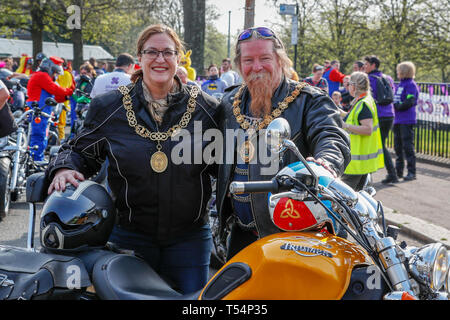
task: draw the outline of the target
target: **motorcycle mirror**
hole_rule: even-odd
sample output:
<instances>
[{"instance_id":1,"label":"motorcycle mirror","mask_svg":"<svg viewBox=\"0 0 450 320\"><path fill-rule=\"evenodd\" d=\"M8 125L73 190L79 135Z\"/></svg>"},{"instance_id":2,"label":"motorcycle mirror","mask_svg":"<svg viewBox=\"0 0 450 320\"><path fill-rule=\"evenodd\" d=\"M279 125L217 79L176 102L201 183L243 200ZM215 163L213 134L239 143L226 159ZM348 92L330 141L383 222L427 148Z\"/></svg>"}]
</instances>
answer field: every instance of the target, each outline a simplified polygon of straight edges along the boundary
<instances>
[{"instance_id":1,"label":"motorcycle mirror","mask_svg":"<svg viewBox=\"0 0 450 320\"><path fill-rule=\"evenodd\" d=\"M268 126L266 132L266 142L272 152L276 153L280 153L285 151L286 149L291 150L304 165L311 174L314 179L313 185L317 190L318 184L318 178L314 171L311 168L302 155L293 141L289 140L291 136L291 129L289 124L287 120L283 118L275 118Z\"/></svg>"},{"instance_id":2,"label":"motorcycle mirror","mask_svg":"<svg viewBox=\"0 0 450 320\"><path fill-rule=\"evenodd\" d=\"M56 100L54 98L50 97L49 97L45 99L45 104L49 106L56 106L57 104Z\"/></svg>"},{"instance_id":3,"label":"motorcycle mirror","mask_svg":"<svg viewBox=\"0 0 450 320\"><path fill-rule=\"evenodd\" d=\"M283 118L277 118L271 121L266 130L265 139L267 144L272 152L279 153L283 151L284 147L283 143L286 139L290 139L291 135L291 129L289 124L287 120Z\"/></svg>"}]
</instances>

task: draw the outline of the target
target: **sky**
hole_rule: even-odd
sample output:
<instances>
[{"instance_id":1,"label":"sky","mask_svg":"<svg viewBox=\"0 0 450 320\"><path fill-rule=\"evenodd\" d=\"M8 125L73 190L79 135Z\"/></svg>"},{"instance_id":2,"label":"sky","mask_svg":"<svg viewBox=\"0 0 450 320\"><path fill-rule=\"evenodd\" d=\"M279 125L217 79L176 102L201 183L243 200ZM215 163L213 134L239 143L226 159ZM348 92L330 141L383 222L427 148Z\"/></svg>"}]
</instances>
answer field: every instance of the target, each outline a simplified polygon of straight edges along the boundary
<instances>
[{"instance_id":1,"label":"sky","mask_svg":"<svg viewBox=\"0 0 450 320\"><path fill-rule=\"evenodd\" d=\"M207 0L207 4L214 4L222 15L215 24L217 29L224 34L228 34L228 11L231 11L231 35L235 35L239 31L243 30L245 11L244 13L245 0ZM268 4L266 0L255 0L255 26L267 25L270 26L268 23L280 21L279 8L280 7ZM280 1L280 3L289 3L293 2L288 0L286 1Z\"/></svg>"}]
</instances>

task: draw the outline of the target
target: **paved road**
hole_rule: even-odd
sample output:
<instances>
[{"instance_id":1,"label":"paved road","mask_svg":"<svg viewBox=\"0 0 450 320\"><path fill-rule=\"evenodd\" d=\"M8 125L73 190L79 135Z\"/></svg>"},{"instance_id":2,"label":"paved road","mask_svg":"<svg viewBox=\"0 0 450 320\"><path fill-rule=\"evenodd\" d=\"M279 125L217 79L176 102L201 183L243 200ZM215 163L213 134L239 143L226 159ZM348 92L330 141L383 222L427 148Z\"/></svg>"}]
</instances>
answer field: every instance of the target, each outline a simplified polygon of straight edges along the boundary
<instances>
[{"instance_id":1,"label":"paved road","mask_svg":"<svg viewBox=\"0 0 450 320\"><path fill-rule=\"evenodd\" d=\"M5 245L22 247L26 247L27 243L28 225L28 213L29 208L27 203L19 201L11 204L9 214L4 218L0 222L0 244ZM42 205L38 205L38 213L36 218L35 231L35 243L39 248L39 215Z\"/></svg>"},{"instance_id":2,"label":"paved road","mask_svg":"<svg viewBox=\"0 0 450 320\"><path fill-rule=\"evenodd\" d=\"M450 168L442 165L434 165L418 161L416 165L417 167L417 180L409 181L405 181L401 180L398 184L382 185L380 181L386 177L386 169L381 169L373 175L374 186L377 191L375 198L383 203L383 205L403 214L414 216L423 220L450 230Z\"/></svg>"}]
</instances>

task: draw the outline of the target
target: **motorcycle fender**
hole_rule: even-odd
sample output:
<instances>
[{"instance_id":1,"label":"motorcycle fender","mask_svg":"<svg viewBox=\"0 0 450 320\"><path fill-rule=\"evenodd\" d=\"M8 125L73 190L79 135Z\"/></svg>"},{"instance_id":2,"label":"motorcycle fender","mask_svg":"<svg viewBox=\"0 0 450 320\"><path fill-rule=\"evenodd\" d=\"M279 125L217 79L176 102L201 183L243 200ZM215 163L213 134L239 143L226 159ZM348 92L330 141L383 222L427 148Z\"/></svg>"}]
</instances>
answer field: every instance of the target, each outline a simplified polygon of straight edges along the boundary
<instances>
[{"instance_id":1,"label":"motorcycle fender","mask_svg":"<svg viewBox=\"0 0 450 320\"><path fill-rule=\"evenodd\" d=\"M207 299L209 289L214 283L223 282L224 270L237 263L248 266L248 276L223 292L222 296L216 294L217 298L228 300L326 300L341 299L347 290L350 280L353 268L359 265L369 265L374 263L365 250L351 242L339 237L327 233L305 232L299 232L291 233L285 232L268 236L253 243L241 251L223 266L211 279L200 295L200 299ZM214 291L218 291L216 285Z\"/></svg>"}]
</instances>

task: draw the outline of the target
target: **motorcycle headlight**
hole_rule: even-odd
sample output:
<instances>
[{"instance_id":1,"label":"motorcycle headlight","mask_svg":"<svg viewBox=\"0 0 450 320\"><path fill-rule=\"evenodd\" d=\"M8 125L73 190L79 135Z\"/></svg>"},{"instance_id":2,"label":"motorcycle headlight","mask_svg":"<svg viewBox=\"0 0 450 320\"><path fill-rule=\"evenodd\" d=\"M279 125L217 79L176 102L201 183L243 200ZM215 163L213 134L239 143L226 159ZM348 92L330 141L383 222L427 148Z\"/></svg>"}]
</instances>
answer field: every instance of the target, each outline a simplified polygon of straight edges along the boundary
<instances>
[{"instance_id":1,"label":"motorcycle headlight","mask_svg":"<svg viewBox=\"0 0 450 320\"><path fill-rule=\"evenodd\" d=\"M447 288L448 286L448 253L445 247L440 243L432 243L424 246L415 251L409 261L409 266L412 274L418 281L434 290L438 291L444 285L447 279Z\"/></svg>"},{"instance_id":2,"label":"motorcycle headlight","mask_svg":"<svg viewBox=\"0 0 450 320\"><path fill-rule=\"evenodd\" d=\"M0 149L4 147L8 144L8 136L7 136L0 138Z\"/></svg>"}]
</instances>

